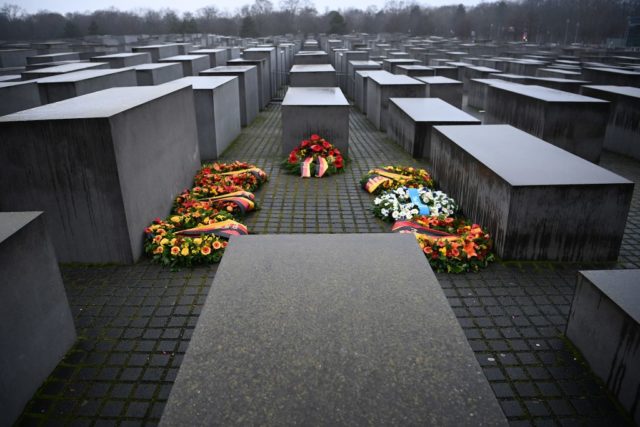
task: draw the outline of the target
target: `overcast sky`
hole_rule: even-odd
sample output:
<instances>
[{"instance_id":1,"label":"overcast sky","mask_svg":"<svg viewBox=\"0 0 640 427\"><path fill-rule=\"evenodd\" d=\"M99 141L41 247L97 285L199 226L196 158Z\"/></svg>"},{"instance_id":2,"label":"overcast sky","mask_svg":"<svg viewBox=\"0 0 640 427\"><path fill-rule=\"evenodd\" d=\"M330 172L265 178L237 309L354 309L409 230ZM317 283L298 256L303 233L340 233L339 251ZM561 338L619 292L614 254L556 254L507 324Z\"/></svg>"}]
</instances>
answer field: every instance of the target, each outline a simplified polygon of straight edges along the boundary
<instances>
[{"instance_id":1,"label":"overcast sky","mask_svg":"<svg viewBox=\"0 0 640 427\"><path fill-rule=\"evenodd\" d=\"M188 11L194 12L205 6L213 5L222 10L226 10L233 13L243 5L253 3L253 0L94 0L90 1L76 0L0 0L0 3L16 4L31 14L40 10L47 10L62 13L79 11L80 12L91 11L113 7L124 11L149 8L156 9L170 8L181 12ZM311 0L319 12L323 13L326 9L343 9L351 7L366 9L370 4L382 9L387 0ZM422 5L434 7L453 4L476 5L484 0L426 0L415 2ZM271 0L275 7L279 6L279 0Z\"/></svg>"}]
</instances>

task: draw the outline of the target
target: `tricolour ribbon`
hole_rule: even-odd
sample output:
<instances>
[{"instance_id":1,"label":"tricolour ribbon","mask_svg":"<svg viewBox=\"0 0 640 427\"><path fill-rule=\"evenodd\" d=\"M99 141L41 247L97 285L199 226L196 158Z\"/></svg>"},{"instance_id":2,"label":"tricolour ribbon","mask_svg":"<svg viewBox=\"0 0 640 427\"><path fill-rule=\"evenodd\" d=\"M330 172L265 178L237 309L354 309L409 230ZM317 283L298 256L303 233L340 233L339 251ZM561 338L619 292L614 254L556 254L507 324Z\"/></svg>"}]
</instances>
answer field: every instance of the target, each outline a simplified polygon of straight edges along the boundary
<instances>
[{"instance_id":1,"label":"tricolour ribbon","mask_svg":"<svg viewBox=\"0 0 640 427\"><path fill-rule=\"evenodd\" d=\"M326 172L327 171L329 166L327 161L326 158L322 157L318 157L317 160L315 171L316 173L316 177L322 177Z\"/></svg>"},{"instance_id":2,"label":"tricolour ribbon","mask_svg":"<svg viewBox=\"0 0 640 427\"><path fill-rule=\"evenodd\" d=\"M219 237L228 238L233 235L248 235L248 230L246 226L233 220L225 220L219 222L179 231L174 234L178 235L189 236L191 237L206 234L212 234Z\"/></svg>"},{"instance_id":3,"label":"tricolour ribbon","mask_svg":"<svg viewBox=\"0 0 640 427\"><path fill-rule=\"evenodd\" d=\"M301 167L301 177L306 178L312 177L311 176L311 163L313 162L313 158L312 157L308 157L302 162Z\"/></svg>"},{"instance_id":4,"label":"tricolour ribbon","mask_svg":"<svg viewBox=\"0 0 640 427\"><path fill-rule=\"evenodd\" d=\"M364 185L364 189L370 193L373 193L379 186L385 182L392 181L396 181L402 184L411 179L411 176L408 176L389 172L383 169L375 169L371 171L371 176Z\"/></svg>"}]
</instances>

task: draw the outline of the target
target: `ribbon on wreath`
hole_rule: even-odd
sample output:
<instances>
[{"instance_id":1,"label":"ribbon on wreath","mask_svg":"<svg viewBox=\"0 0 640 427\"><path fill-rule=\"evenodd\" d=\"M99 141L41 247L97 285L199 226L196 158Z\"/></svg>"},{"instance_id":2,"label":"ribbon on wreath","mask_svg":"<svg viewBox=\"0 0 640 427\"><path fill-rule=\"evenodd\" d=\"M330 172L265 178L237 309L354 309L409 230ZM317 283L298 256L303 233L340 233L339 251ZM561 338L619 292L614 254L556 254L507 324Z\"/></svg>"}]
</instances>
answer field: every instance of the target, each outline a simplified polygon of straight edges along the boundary
<instances>
[{"instance_id":1,"label":"ribbon on wreath","mask_svg":"<svg viewBox=\"0 0 640 427\"><path fill-rule=\"evenodd\" d=\"M367 192L372 193L381 185L386 182L391 182L395 181L401 184L403 184L412 178L409 176L389 172L383 169L375 169L371 171L372 176L368 179L364 185L364 188Z\"/></svg>"},{"instance_id":2,"label":"ribbon on wreath","mask_svg":"<svg viewBox=\"0 0 640 427\"><path fill-rule=\"evenodd\" d=\"M237 207L241 215L245 215L246 213L255 210L255 196L253 193L245 191L237 191L230 193L205 199L200 200L212 203L213 202L226 203L231 203Z\"/></svg>"},{"instance_id":3,"label":"ribbon on wreath","mask_svg":"<svg viewBox=\"0 0 640 427\"><path fill-rule=\"evenodd\" d=\"M419 193L419 189L415 188L406 189L411 201L418 209L420 215L430 215L430 209L421 199Z\"/></svg>"},{"instance_id":4,"label":"ribbon on wreath","mask_svg":"<svg viewBox=\"0 0 640 427\"><path fill-rule=\"evenodd\" d=\"M238 175L244 173L249 173L253 175L259 180L264 180L266 177L266 171L265 173L262 169L255 167L252 168L221 173L213 173L216 175L227 176L232 175Z\"/></svg>"},{"instance_id":5,"label":"ribbon on wreath","mask_svg":"<svg viewBox=\"0 0 640 427\"><path fill-rule=\"evenodd\" d=\"M316 165L315 172L316 177L321 177L325 174L329 167L327 160L323 157L319 157L315 160L317 161Z\"/></svg>"},{"instance_id":6,"label":"ribbon on wreath","mask_svg":"<svg viewBox=\"0 0 640 427\"><path fill-rule=\"evenodd\" d=\"M396 221L392 227L392 232L410 232L416 234L417 238L431 242L442 240L454 241L462 238L458 235L457 235L434 229L422 225L412 221Z\"/></svg>"},{"instance_id":7,"label":"ribbon on wreath","mask_svg":"<svg viewBox=\"0 0 640 427\"><path fill-rule=\"evenodd\" d=\"M306 178L312 177L311 176L311 164L313 163L313 159L312 157L308 157L302 162L301 167L301 177Z\"/></svg>"},{"instance_id":8,"label":"ribbon on wreath","mask_svg":"<svg viewBox=\"0 0 640 427\"><path fill-rule=\"evenodd\" d=\"M219 222L197 227L179 231L174 234L178 235L189 236L189 237L212 234L224 238L228 238L234 235L248 235L248 230L246 226L234 220L225 220Z\"/></svg>"}]
</instances>

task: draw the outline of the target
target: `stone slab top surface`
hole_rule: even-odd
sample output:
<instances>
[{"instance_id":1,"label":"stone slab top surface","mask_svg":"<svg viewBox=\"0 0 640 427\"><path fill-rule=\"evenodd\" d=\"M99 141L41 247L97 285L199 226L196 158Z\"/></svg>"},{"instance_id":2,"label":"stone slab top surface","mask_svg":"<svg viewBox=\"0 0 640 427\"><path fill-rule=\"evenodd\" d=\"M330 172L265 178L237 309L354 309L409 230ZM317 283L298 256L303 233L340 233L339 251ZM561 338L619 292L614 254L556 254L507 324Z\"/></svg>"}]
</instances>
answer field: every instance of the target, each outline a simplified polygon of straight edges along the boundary
<instances>
[{"instance_id":1,"label":"stone slab top surface","mask_svg":"<svg viewBox=\"0 0 640 427\"><path fill-rule=\"evenodd\" d=\"M159 61L163 62L167 62L178 61L178 62L185 61L191 61L205 57L208 58L208 55L192 55L189 54L185 55L178 55L159 59Z\"/></svg>"},{"instance_id":2,"label":"stone slab top surface","mask_svg":"<svg viewBox=\"0 0 640 427\"><path fill-rule=\"evenodd\" d=\"M458 80L457 80L441 76L422 76L418 77L413 77L427 84L461 84L463 83Z\"/></svg>"},{"instance_id":3,"label":"stone slab top surface","mask_svg":"<svg viewBox=\"0 0 640 427\"><path fill-rule=\"evenodd\" d=\"M467 68L473 70L481 72L496 73L501 73L501 71L500 70L484 66L475 66L471 65L473 66L467 66Z\"/></svg>"},{"instance_id":4,"label":"stone slab top surface","mask_svg":"<svg viewBox=\"0 0 640 427\"><path fill-rule=\"evenodd\" d=\"M302 64L300 65L293 65L290 70L291 73L304 73L331 72L335 72L334 67L330 64Z\"/></svg>"},{"instance_id":5,"label":"stone slab top surface","mask_svg":"<svg viewBox=\"0 0 640 427\"><path fill-rule=\"evenodd\" d=\"M126 68L110 69L84 70L51 76L47 77L39 78L35 80L38 84L65 83L71 83L111 75L125 73L134 69L131 67L124 67Z\"/></svg>"},{"instance_id":6,"label":"stone slab top surface","mask_svg":"<svg viewBox=\"0 0 640 427\"><path fill-rule=\"evenodd\" d=\"M404 64L402 65L398 65L398 68L400 68L408 70L434 70L430 67L422 65L410 64Z\"/></svg>"},{"instance_id":7,"label":"stone slab top surface","mask_svg":"<svg viewBox=\"0 0 640 427\"><path fill-rule=\"evenodd\" d=\"M300 51L294 55L299 56L309 56L324 55L328 55L327 52L323 51Z\"/></svg>"},{"instance_id":8,"label":"stone slab top surface","mask_svg":"<svg viewBox=\"0 0 640 427\"><path fill-rule=\"evenodd\" d=\"M283 106L291 105L304 106L348 106L349 104L339 87L289 87L286 93L282 103Z\"/></svg>"},{"instance_id":9,"label":"stone slab top surface","mask_svg":"<svg viewBox=\"0 0 640 427\"><path fill-rule=\"evenodd\" d=\"M489 84L491 85L505 83L505 80L501 80L496 78L480 78L476 79L470 79L471 81L485 84Z\"/></svg>"},{"instance_id":10,"label":"stone slab top surface","mask_svg":"<svg viewBox=\"0 0 640 427\"><path fill-rule=\"evenodd\" d=\"M390 102L395 104L415 122L463 122L480 123L481 121L446 102L438 98L390 98Z\"/></svg>"},{"instance_id":11,"label":"stone slab top surface","mask_svg":"<svg viewBox=\"0 0 640 427\"><path fill-rule=\"evenodd\" d=\"M512 186L553 186L619 184L633 185L632 182L603 168L509 125L483 125L481 126L434 126L435 129L502 178Z\"/></svg>"},{"instance_id":12,"label":"stone slab top surface","mask_svg":"<svg viewBox=\"0 0 640 427\"><path fill-rule=\"evenodd\" d=\"M415 59L407 58L388 58L383 60L383 62L386 62L396 64L413 64L420 63L420 61Z\"/></svg>"},{"instance_id":13,"label":"stone slab top surface","mask_svg":"<svg viewBox=\"0 0 640 427\"><path fill-rule=\"evenodd\" d=\"M243 50L246 52L270 52L275 50L275 47L271 46L272 47L262 47L250 48Z\"/></svg>"},{"instance_id":14,"label":"stone slab top surface","mask_svg":"<svg viewBox=\"0 0 640 427\"><path fill-rule=\"evenodd\" d=\"M581 73L576 71L572 71L572 69L558 68L542 68L539 70L543 70L548 72L552 72L560 74L575 75L580 75Z\"/></svg>"},{"instance_id":15,"label":"stone slab top surface","mask_svg":"<svg viewBox=\"0 0 640 427\"><path fill-rule=\"evenodd\" d=\"M189 76L165 83L163 85L171 85L184 86L186 83L192 86L194 90L212 90L224 85L237 78L238 77L232 76Z\"/></svg>"},{"instance_id":16,"label":"stone slab top surface","mask_svg":"<svg viewBox=\"0 0 640 427\"><path fill-rule=\"evenodd\" d=\"M220 48L213 48L209 49L199 49L191 51L190 50L190 54L202 54L215 53L226 52L226 49Z\"/></svg>"},{"instance_id":17,"label":"stone slab top surface","mask_svg":"<svg viewBox=\"0 0 640 427\"><path fill-rule=\"evenodd\" d=\"M349 62L352 66L356 67L363 66L381 66L378 62L370 60L350 60Z\"/></svg>"},{"instance_id":18,"label":"stone slab top surface","mask_svg":"<svg viewBox=\"0 0 640 427\"><path fill-rule=\"evenodd\" d=\"M29 58L53 58L70 55L71 54L80 54L77 52L64 52L60 53L55 53L45 54L32 56Z\"/></svg>"},{"instance_id":19,"label":"stone slab top surface","mask_svg":"<svg viewBox=\"0 0 640 427\"><path fill-rule=\"evenodd\" d=\"M608 103L609 101L602 100L577 94L536 85L525 85L514 83L507 86L495 86L495 87L527 97L532 98L546 102L563 103L561 102L572 103Z\"/></svg>"},{"instance_id":20,"label":"stone slab top surface","mask_svg":"<svg viewBox=\"0 0 640 427\"><path fill-rule=\"evenodd\" d=\"M35 80L20 81L12 82L0 82L0 88L12 87L15 86L26 85L30 84L37 85L37 79L33 79Z\"/></svg>"},{"instance_id":21,"label":"stone slab top surface","mask_svg":"<svg viewBox=\"0 0 640 427\"><path fill-rule=\"evenodd\" d=\"M236 63L253 64L258 63L262 64L266 64L266 58L255 59L235 58L236 59L231 59L227 61L227 65L229 63Z\"/></svg>"},{"instance_id":22,"label":"stone slab top surface","mask_svg":"<svg viewBox=\"0 0 640 427\"><path fill-rule=\"evenodd\" d=\"M113 59L126 58L143 56L147 56L149 54L145 52L134 52L130 53L124 52L126 53L119 53L104 55L92 57L92 58L97 59Z\"/></svg>"},{"instance_id":23,"label":"stone slab top surface","mask_svg":"<svg viewBox=\"0 0 640 427\"><path fill-rule=\"evenodd\" d=\"M637 323L640 323L640 269L626 269L624 270L600 270L580 271L580 273L602 292L607 296Z\"/></svg>"},{"instance_id":24,"label":"stone slab top surface","mask_svg":"<svg viewBox=\"0 0 640 427\"><path fill-rule=\"evenodd\" d=\"M183 89L189 87L187 83L181 85L173 84L166 84L155 86L127 87L120 87L107 89L14 113L0 117L0 122L15 122L32 121L78 119L105 118L113 116L122 112L139 106Z\"/></svg>"},{"instance_id":25,"label":"stone slab top surface","mask_svg":"<svg viewBox=\"0 0 640 427\"><path fill-rule=\"evenodd\" d=\"M615 74L634 76L640 77L640 72L632 71L618 68L606 67L584 67L587 69L600 71Z\"/></svg>"},{"instance_id":26,"label":"stone slab top surface","mask_svg":"<svg viewBox=\"0 0 640 427\"><path fill-rule=\"evenodd\" d=\"M170 43L168 44L156 44L152 45L136 46L132 47L132 49L156 49L169 46L174 46L179 44L175 43Z\"/></svg>"},{"instance_id":27,"label":"stone slab top surface","mask_svg":"<svg viewBox=\"0 0 640 427\"><path fill-rule=\"evenodd\" d=\"M415 80L419 78L410 77L405 75L397 75L384 71L382 72L374 73L370 73L368 76L371 80L382 86L387 85L407 85L424 86L423 81Z\"/></svg>"},{"instance_id":28,"label":"stone slab top surface","mask_svg":"<svg viewBox=\"0 0 640 427\"><path fill-rule=\"evenodd\" d=\"M388 233L330 235L260 235L232 237L211 287L160 422L161 426L205 426L238 423L249 425L465 425L506 426L507 422L497 401L436 278L412 235Z\"/></svg>"},{"instance_id":29,"label":"stone slab top surface","mask_svg":"<svg viewBox=\"0 0 640 427\"><path fill-rule=\"evenodd\" d=\"M539 77L535 76L537 77L531 77L531 80L534 81L554 82L557 83L574 83L578 85L582 85L590 82L586 81L573 79L569 79L557 77Z\"/></svg>"},{"instance_id":30,"label":"stone slab top surface","mask_svg":"<svg viewBox=\"0 0 640 427\"><path fill-rule=\"evenodd\" d=\"M37 74L50 73L48 74L66 73L103 66L108 65L108 63L98 62L74 62L61 65L37 69L35 70L25 71L24 74Z\"/></svg>"},{"instance_id":31,"label":"stone slab top surface","mask_svg":"<svg viewBox=\"0 0 640 427\"><path fill-rule=\"evenodd\" d=\"M584 87L600 91L607 92L634 98L640 98L640 88L636 87L626 86L600 85L585 85Z\"/></svg>"},{"instance_id":32,"label":"stone slab top surface","mask_svg":"<svg viewBox=\"0 0 640 427\"><path fill-rule=\"evenodd\" d=\"M381 70L358 70L357 69L356 74L358 74L362 77L367 77L367 78L373 73L380 72L387 73L387 71Z\"/></svg>"},{"instance_id":33,"label":"stone slab top surface","mask_svg":"<svg viewBox=\"0 0 640 427\"><path fill-rule=\"evenodd\" d=\"M169 67L173 65L180 65L179 63L175 62L173 63L168 62L164 63L153 63L141 64L130 67L136 70L150 70L162 68L167 67Z\"/></svg>"},{"instance_id":34,"label":"stone slab top surface","mask_svg":"<svg viewBox=\"0 0 640 427\"><path fill-rule=\"evenodd\" d=\"M23 212L0 212L0 244L6 240L29 223L31 222L44 212L39 211L27 211Z\"/></svg>"},{"instance_id":35,"label":"stone slab top surface","mask_svg":"<svg viewBox=\"0 0 640 427\"><path fill-rule=\"evenodd\" d=\"M472 64L467 62L453 61L451 62L447 62L448 65L455 67L466 67L464 68L471 66Z\"/></svg>"},{"instance_id":36,"label":"stone slab top surface","mask_svg":"<svg viewBox=\"0 0 640 427\"><path fill-rule=\"evenodd\" d=\"M235 66L220 66L201 71L200 74L202 75L206 74L227 73L236 73L241 74L246 72L252 69L257 69L257 66L253 65L239 65Z\"/></svg>"}]
</instances>

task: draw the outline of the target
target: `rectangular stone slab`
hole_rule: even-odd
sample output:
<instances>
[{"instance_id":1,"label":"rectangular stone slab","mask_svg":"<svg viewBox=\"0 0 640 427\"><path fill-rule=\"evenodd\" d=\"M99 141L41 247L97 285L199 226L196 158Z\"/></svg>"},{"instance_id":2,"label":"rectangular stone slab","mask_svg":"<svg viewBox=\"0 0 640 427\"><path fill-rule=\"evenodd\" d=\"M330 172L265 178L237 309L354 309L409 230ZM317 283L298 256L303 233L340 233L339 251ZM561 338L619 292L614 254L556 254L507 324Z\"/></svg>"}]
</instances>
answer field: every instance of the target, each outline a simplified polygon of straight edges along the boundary
<instances>
[{"instance_id":1,"label":"rectangular stone slab","mask_svg":"<svg viewBox=\"0 0 640 427\"><path fill-rule=\"evenodd\" d=\"M283 155L288 155L292 149L298 146L302 140L309 138L311 134L318 134L327 140L341 151L343 155L348 156L349 142L349 104L340 89L336 87L289 87L282 103L282 138L283 142L282 151Z\"/></svg>"},{"instance_id":2,"label":"rectangular stone slab","mask_svg":"<svg viewBox=\"0 0 640 427\"><path fill-rule=\"evenodd\" d=\"M188 86L161 86L113 88L0 117L0 211L17 210L42 210L60 262L111 263L133 263L143 254L143 230L154 218L169 215L174 196L189 186L200 163L194 107L193 90Z\"/></svg>"},{"instance_id":3,"label":"rectangular stone slab","mask_svg":"<svg viewBox=\"0 0 640 427\"><path fill-rule=\"evenodd\" d=\"M137 86L136 71L132 68L121 68L123 69L93 70L85 70L48 77L37 80L41 100L43 104L57 102L66 99L114 87L128 87Z\"/></svg>"},{"instance_id":4,"label":"rectangular stone slab","mask_svg":"<svg viewBox=\"0 0 640 427\"><path fill-rule=\"evenodd\" d=\"M577 284L566 329L566 335L581 352L596 375L598 375L629 413L636 423L640 423L640 408L638 404L638 390L640 386L640 269L631 270L600 270L579 272Z\"/></svg>"},{"instance_id":5,"label":"rectangular stone slab","mask_svg":"<svg viewBox=\"0 0 640 427\"><path fill-rule=\"evenodd\" d=\"M582 86L581 93L584 95L606 100L612 102L603 145L606 149L635 158L640 160L640 88L627 86L593 85Z\"/></svg>"},{"instance_id":6,"label":"rectangular stone slab","mask_svg":"<svg viewBox=\"0 0 640 427\"><path fill-rule=\"evenodd\" d=\"M47 77L89 69L108 69L110 68L108 63L100 62L78 62L76 63L70 63L62 65L37 69L23 72L22 75L23 80L29 80L39 78Z\"/></svg>"},{"instance_id":7,"label":"rectangular stone slab","mask_svg":"<svg viewBox=\"0 0 640 427\"><path fill-rule=\"evenodd\" d=\"M609 113L609 102L602 100L540 86L511 83L507 85L489 85L485 102L485 112L484 123L489 124L507 123L592 162L599 162Z\"/></svg>"},{"instance_id":8,"label":"rectangular stone slab","mask_svg":"<svg viewBox=\"0 0 640 427\"><path fill-rule=\"evenodd\" d=\"M199 72L201 76L220 76L225 75L238 77L240 96L241 125L246 126L253 122L257 115L260 107L259 103L258 82L258 68L255 66L220 66Z\"/></svg>"},{"instance_id":9,"label":"rectangular stone slab","mask_svg":"<svg viewBox=\"0 0 640 427\"><path fill-rule=\"evenodd\" d=\"M0 319L0 394L0 425L9 426L19 417L27 403L64 356L75 340L76 332L55 253L50 237L46 230L43 212L0 212Z\"/></svg>"},{"instance_id":10,"label":"rectangular stone slab","mask_svg":"<svg viewBox=\"0 0 640 427\"><path fill-rule=\"evenodd\" d=\"M232 239L218 270L160 422L161 426L195 426L222 425L239 422L248 425L470 425L505 426L506 421L495 397L434 275L413 235L385 234L309 235L279 235L245 236Z\"/></svg>"},{"instance_id":11,"label":"rectangular stone slab","mask_svg":"<svg viewBox=\"0 0 640 427\"><path fill-rule=\"evenodd\" d=\"M368 118L377 129L382 131L386 131L389 117L388 110L389 98L394 97L424 97L425 84L419 80L403 75L392 74L386 71L369 73L367 81L367 96L366 105Z\"/></svg>"},{"instance_id":12,"label":"rectangular stone slab","mask_svg":"<svg viewBox=\"0 0 640 427\"><path fill-rule=\"evenodd\" d=\"M438 98L389 98L389 119L387 134L415 158L431 158L431 130L434 125L473 124L479 125L481 121L474 117Z\"/></svg>"},{"instance_id":13,"label":"rectangular stone slab","mask_svg":"<svg viewBox=\"0 0 640 427\"><path fill-rule=\"evenodd\" d=\"M178 63L152 63L150 64L144 64L136 66L135 67L138 86L148 86L161 84L184 77L183 72L182 65Z\"/></svg>"},{"instance_id":14,"label":"rectangular stone slab","mask_svg":"<svg viewBox=\"0 0 640 427\"><path fill-rule=\"evenodd\" d=\"M2 100L0 103L0 116L6 115L11 113L36 107L41 105L41 99L37 84L35 81L25 81L23 82L0 82L0 99Z\"/></svg>"},{"instance_id":15,"label":"rectangular stone slab","mask_svg":"<svg viewBox=\"0 0 640 427\"><path fill-rule=\"evenodd\" d=\"M496 253L504 259L573 261L613 261L617 259L629 209L634 184L622 177L509 125L484 125L480 126L435 126L431 139L431 151L434 177L444 191L456 200L469 219L487 227L495 243Z\"/></svg>"},{"instance_id":16,"label":"rectangular stone slab","mask_svg":"<svg viewBox=\"0 0 640 427\"><path fill-rule=\"evenodd\" d=\"M304 65L292 65L290 72L290 87L336 87L337 85L336 71L331 64L306 64Z\"/></svg>"},{"instance_id":17,"label":"rectangular stone slab","mask_svg":"<svg viewBox=\"0 0 640 427\"><path fill-rule=\"evenodd\" d=\"M151 63L151 55L147 52L141 52L137 53L121 53L99 56L95 56L89 59L92 62L105 62L109 63L112 69L127 67L149 63Z\"/></svg>"}]
</instances>

